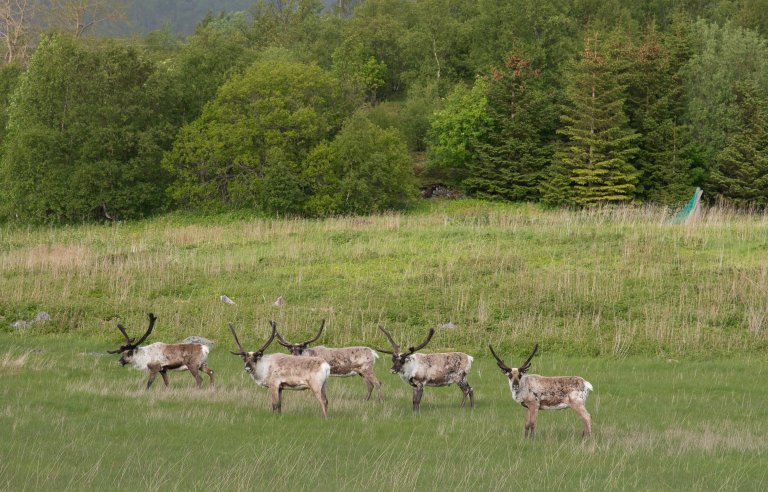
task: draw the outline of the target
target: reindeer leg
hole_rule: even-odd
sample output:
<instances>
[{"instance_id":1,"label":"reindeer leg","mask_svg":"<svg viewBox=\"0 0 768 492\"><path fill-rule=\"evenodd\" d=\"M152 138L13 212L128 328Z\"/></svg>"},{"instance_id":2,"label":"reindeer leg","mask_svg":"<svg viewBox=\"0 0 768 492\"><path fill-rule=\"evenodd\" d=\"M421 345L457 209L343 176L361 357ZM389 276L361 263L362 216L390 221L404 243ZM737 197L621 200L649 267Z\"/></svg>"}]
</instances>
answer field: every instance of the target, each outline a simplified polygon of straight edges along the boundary
<instances>
[{"instance_id":1,"label":"reindeer leg","mask_svg":"<svg viewBox=\"0 0 768 492\"><path fill-rule=\"evenodd\" d=\"M146 389L150 389L150 388L154 381L157 375L157 371L151 371L150 374L149 378L147 382Z\"/></svg>"},{"instance_id":2,"label":"reindeer leg","mask_svg":"<svg viewBox=\"0 0 768 492\"><path fill-rule=\"evenodd\" d=\"M383 401L381 390L381 383L377 378L373 370L369 370L361 374L361 375L365 380L368 387L368 394L366 398L366 401L370 400L373 388L376 388L379 402Z\"/></svg>"},{"instance_id":3,"label":"reindeer leg","mask_svg":"<svg viewBox=\"0 0 768 492\"><path fill-rule=\"evenodd\" d=\"M201 370L208 374L210 381L210 386L214 388L214 371L211 369L205 364L201 365Z\"/></svg>"},{"instance_id":4,"label":"reindeer leg","mask_svg":"<svg viewBox=\"0 0 768 492\"><path fill-rule=\"evenodd\" d=\"M161 375L165 385L167 388L169 385L169 378L167 373L167 369L162 369L160 372Z\"/></svg>"},{"instance_id":5,"label":"reindeer leg","mask_svg":"<svg viewBox=\"0 0 768 492\"><path fill-rule=\"evenodd\" d=\"M418 414L420 411L420 401L422 397L423 393L423 385L415 385L413 391L413 412Z\"/></svg>"},{"instance_id":6,"label":"reindeer leg","mask_svg":"<svg viewBox=\"0 0 768 492\"><path fill-rule=\"evenodd\" d=\"M474 393L470 385L465 381L467 380L463 380L458 383L458 385L462 391L464 396L463 396L461 404L461 408L464 408L467 396L471 397L470 398L470 404L472 409L474 409Z\"/></svg>"},{"instance_id":7,"label":"reindeer leg","mask_svg":"<svg viewBox=\"0 0 768 492\"><path fill-rule=\"evenodd\" d=\"M278 385L279 386L274 386L269 389L271 389L272 411L277 413L281 413L281 407L282 387Z\"/></svg>"},{"instance_id":8,"label":"reindeer leg","mask_svg":"<svg viewBox=\"0 0 768 492\"><path fill-rule=\"evenodd\" d=\"M534 435L537 416L539 406L538 402L532 402L528 404L528 408L527 419L525 427L525 436L534 439Z\"/></svg>"},{"instance_id":9,"label":"reindeer leg","mask_svg":"<svg viewBox=\"0 0 768 492\"><path fill-rule=\"evenodd\" d=\"M382 384L379 380L374 377L374 383L376 387L379 402L383 402L383 400L381 388Z\"/></svg>"},{"instance_id":10,"label":"reindeer leg","mask_svg":"<svg viewBox=\"0 0 768 492\"><path fill-rule=\"evenodd\" d=\"M312 388L313 393L318 400L320 404L323 416L323 418L327 419L327 406L328 402L327 397L325 391L325 384L322 384L319 389L315 388Z\"/></svg>"},{"instance_id":11,"label":"reindeer leg","mask_svg":"<svg viewBox=\"0 0 768 492\"><path fill-rule=\"evenodd\" d=\"M577 401L572 403L571 407L579 414L582 419L584 425L584 429L582 437L591 437L592 433L592 426L591 415L587 411L582 401Z\"/></svg>"},{"instance_id":12,"label":"reindeer leg","mask_svg":"<svg viewBox=\"0 0 768 492\"><path fill-rule=\"evenodd\" d=\"M465 383L461 382L457 384L462 391L463 395L463 396L460 407L464 409L466 399L468 393L466 389Z\"/></svg>"},{"instance_id":13,"label":"reindeer leg","mask_svg":"<svg viewBox=\"0 0 768 492\"><path fill-rule=\"evenodd\" d=\"M474 392L472 387L465 381L466 388L466 392L465 397L466 399L466 395L468 395L470 400L470 406L473 411L474 407ZM462 405L463 407L463 402Z\"/></svg>"},{"instance_id":14,"label":"reindeer leg","mask_svg":"<svg viewBox=\"0 0 768 492\"><path fill-rule=\"evenodd\" d=\"M196 382L196 387L199 389L201 386L202 382L202 378L200 377L198 368L194 366L188 366L188 369L194 378Z\"/></svg>"},{"instance_id":15,"label":"reindeer leg","mask_svg":"<svg viewBox=\"0 0 768 492\"><path fill-rule=\"evenodd\" d=\"M147 382L146 389L149 389L152 385L159 371L160 373L161 369L162 368L157 365L147 365L148 369L150 370L150 374L149 378Z\"/></svg>"},{"instance_id":16,"label":"reindeer leg","mask_svg":"<svg viewBox=\"0 0 768 492\"><path fill-rule=\"evenodd\" d=\"M363 376L363 378L367 386L367 395L365 399L365 401L369 401L374 387L373 383L370 380Z\"/></svg>"}]
</instances>

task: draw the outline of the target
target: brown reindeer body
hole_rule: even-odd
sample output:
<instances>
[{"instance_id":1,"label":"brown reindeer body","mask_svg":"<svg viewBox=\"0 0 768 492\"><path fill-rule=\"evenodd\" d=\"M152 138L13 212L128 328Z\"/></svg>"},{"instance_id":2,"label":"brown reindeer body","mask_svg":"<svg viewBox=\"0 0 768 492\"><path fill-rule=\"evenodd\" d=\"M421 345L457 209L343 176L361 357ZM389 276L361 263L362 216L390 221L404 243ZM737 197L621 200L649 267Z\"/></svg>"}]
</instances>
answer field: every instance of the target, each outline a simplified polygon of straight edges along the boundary
<instances>
[{"instance_id":1,"label":"brown reindeer body","mask_svg":"<svg viewBox=\"0 0 768 492\"><path fill-rule=\"evenodd\" d=\"M404 353L384 328L379 326L380 330L384 333L393 349L392 351L376 349L384 353L391 354L393 363L391 372L400 376L402 380L413 388L413 412L418 413L420 409L420 403L425 385L436 387L457 384L462 391L463 395L461 405L463 408L468 396L470 400L470 406L474 409L474 392L467 379L474 358L468 355L460 352L421 354L415 352L427 345L434 334L434 329L430 329L429 333L425 341L417 347L411 347Z\"/></svg>"},{"instance_id":2,"label":"brown reindeer body","mask_svg":"<svg viewBox=\"0 0 768 492\"><path fill-rule=\"evenodd\" d=\"M201 344L193 343L167 344L159 342L144 346L139 346L151 333L157 318L150 312L149 317L150 324L148 329L142 337L136 342L128 337L126 330L120 323L118 328L125 338L127 343L118 349L107 353L120 353L121 357L118 362L121 366L130 365L139 370L149 370L150 372L146 387L150 388L158 373L162 376L165 386L169 386L168 370L189 370L196 382L196 387L201 388L202 378L198 372L202 371L208 374L211 386L214 386L214 372L207 365L209 347Z\"/></svg>"},{"instance_id":3,"label":"brown reindeer body","mask_svg":"<svg viewBox=\"0 0 768 492\"><path fill-rule=\"evenodd\" d=\"M322 320L319 332L314 338L298 343L291 343L282 338L279 332L277 333L278 343L288 349L292 355L318 357L324 360L331 366L331 377L346 377L358 375L364 380L367 386L367 392L366 401L370 399L373 389L377 388L378 400L382 401L381 384L374 372L374 366L378 356L375 351L367 347L360 346L337 348L329 348L322 346L308 348L308 345L319 338L324 328L325 320Z\"/></svg>"},{"instance_id":4,"label":"brown reindeer body","mask_svg":"<svg viewBox=\"0 0 768 492\"><path fill-rule=\"evenodd\" d=\"M517 402L526 407L526 403L535 400L540 410L558 410L568 408L579 401L585 401L592 386L589 382L580 377L574 376L546 377L533 374L524 374L520 379L520 383L517 390L513 387L513 380L509 382L513 397Z\"/></svg>"},{"instance_id":5,"label":"brown reindeer body","mask_svg":"<svg viewBox=\"0 0 768 492\"><path fill-rule=\"evenodd\" d=\"M405 383L419 382L425 386L439 387L454 384L460 384L466 380L472 365L473 357L459 352L423 354L416 353L407 357L398 373Z\"/></svg>"},{"instance_id":6,"label":"brown reindeer body","mask_svg":"<svg viewBox=\"0 0 768 492\"><path fill-rule=\"evenodd\" d=\"M201 387L202 379L200 371L207 373L210 379L210 384L214 386L214 379L213 370L207 367L207 361L209 350L207 346L200 344L187 343L181 344L167 344L158 342L146 346L138 347L132 351L126 350L122 352L119 362L121 366L130 364L135 368L141 370L149 370L150 374L147 384L147 388L151 387L158 373L162 376L165 385L169 386L168 370L189 370L196 382L197 388Z\"/></svg>"},{"instance_id":7,"label":"brown reindeer body","mask_svg":"<svg viewBox=\"0 0 768 492\"><path fill-rule=\"evenodd\" d=\"M286 354L274 354L264 355L263 353L275 337L276 333L276 324L271 320L272 330L272 335L265 345L257 351L253 352L244 351L231 324L230 328L240 351L232 354L242 357L245 365L244 369L254 380L258 384L269 389L271 393L272 407L273 412L281 413L282 390L286 389L293 390L299 390L310 389L319 402L323 416L327 419L327 399L325 391L325 385L331 371L330 365L322 359L315 357L296 357Z\"/></svg>"},{"instance_id":8,"label":"brown reindeer body","mask_svg":"<svg viewBox=\"0 0 768 492\"><path fill-rule=\"evenodd\" d=\"M532 359L538 349L537 343L533 351L523 365L518 368L510 368L498 357L490 344L489 347L500 368L508 378L510 389L515 400L527 409L527 417L525 427L525 436L533 439L539 410L556 410L571 408L579 414L584 424L583 436L587 437L592 435L592 418L584 406L589 393L593 388L591 384L583 378L575 376L546 377L533 374L527 374Z\"/></svg>"}]
</instances>

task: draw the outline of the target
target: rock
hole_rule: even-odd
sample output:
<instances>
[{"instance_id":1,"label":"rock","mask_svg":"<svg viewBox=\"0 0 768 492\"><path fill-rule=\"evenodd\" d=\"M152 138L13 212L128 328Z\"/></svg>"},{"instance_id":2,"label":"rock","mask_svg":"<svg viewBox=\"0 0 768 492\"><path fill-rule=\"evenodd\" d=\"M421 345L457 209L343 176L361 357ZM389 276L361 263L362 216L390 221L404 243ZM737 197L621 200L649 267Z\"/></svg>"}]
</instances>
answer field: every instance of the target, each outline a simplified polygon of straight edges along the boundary
<instances>
[{"instance_id":1,"label":"rock","mask_svg":"<svg viewBox=\"0 0 768 492\"><path fill-rule=\"evenodd\" d=\"M282 296L279 296L274 303L274 305L278 307L282 307L285 303L285 302Z\"/></svg>"},{"instance_id":2,"label":"rock","mask_svg":"<svg viewBox=\"0 0 768 492\"><path fill-rule=\"evenodd\" d=\"M456 328L456 327L453 323L449 321L450 322L441 325L438 327L445 329L452 330Z\"/></svg>"},{"instance_id":3,"label":"rock","mask_svg":"<svg viewBox=\"0 0 768 492\"><path fill-rule=\"evenodd\" d=\"M189 336L179 343L196 343L208 346L210 348L214 346L215 342L212 341L203 337L197 336Z\"/></svg>"},{"instance_id":4,"label":"rock","mask_svg":"<svg viewBox=\"0 0 768 492\"><path fill-rule=\"evenodd\" d=\"M444 198L453 199L462 197L462 193L459 191L451 189L444 185L440 184L431 184L421 188L421 196L426 199L433 198Z\"/></svg>"},{"instance_id":5,"label":"rock","mask_svg":"<svg viewBox=\"0 0 768 492\"><path fill-rule=\"evenodd\" d=\"M42 311L37 313L37 314L33 319L29 321L23 320L18 320L10 324L10 326L16 329L25 329L35 324L43 323L51 321L52 317L45 311Z\"/></svg>"},{"instance_id":6,"label":"rock","mask_svg":"<svg viewBox=\"0 0 768 492\"><path fill-rule=\"evenodd\" d=\"M220 298L219 298L221 302L231 305L235 305L236 303L226 295L221 295Z\"/></svg>"}]
</instances>

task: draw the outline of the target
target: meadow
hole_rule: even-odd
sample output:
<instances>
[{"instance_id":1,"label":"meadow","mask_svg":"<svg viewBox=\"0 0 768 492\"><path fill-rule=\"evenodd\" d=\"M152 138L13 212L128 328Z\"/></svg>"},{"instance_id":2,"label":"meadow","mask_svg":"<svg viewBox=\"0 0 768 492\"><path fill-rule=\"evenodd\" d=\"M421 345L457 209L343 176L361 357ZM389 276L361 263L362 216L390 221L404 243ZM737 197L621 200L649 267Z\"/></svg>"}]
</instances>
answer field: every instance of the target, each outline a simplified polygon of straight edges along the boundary
<instances>
[{"instance_id":1,"label":"meadow","mask_svg":"<svg viewBox=\"0 0 768 492\"><path fill-rule=\"evenodd\" d=\"M428 203L414 213L318 220L262 219L236 215L209 217L171 215L133 223L52 227L5 227L0 230L0 487L5 490L142 488L147 490L268 488L276 490L314 489L391 490L403 488L504 490L520 488L761 490L767 481L768 421L766 378L768 356L768 216L709 208L694 226L667 226L668 210L651 208L545 211L535 207L456 201ZM470 380L478 398L474 412L457 408L462 396L457 388L427 388L419 417L411 414L410 388L388 371L391 362L383 355L377 365L386 401L363 402L364 385L358 377L329 381L330 419L322 421L316 401L306 392L286 392L281 416L270 413L268 392L247 377L226 329L228 320L237 324L246 350L261 344L268 332L267 319L275 319L288 338L310 337L324 317L329 323L320 342L332 347L349 344L386 345L375 326L381 322L406 344L418 343L431 325L439 328L427 351L462 350L476 356ZM520 361L537 341L542 346L531 371L546 375L580 374L595 386L586 406L593 415L595 436L583 442L579 417L570 410L540 414L535 442L523 440L524 409L513 402L505 379L488 355L486 345L493 342L508 361ZM150 341L173 341L194 334L215 340L209 364L217 373L217 388L196 390L188 373L172 373L170 390L159 384L145 392L146 374L118 366L104 351L119 346L118 318L132 332L143 332L149 310L157 314L159 320ZM8 325L18 319L30 319L44 309L54 320L19 330ZM219 302L221 293L235 300L234 306ZM279 295L287 301L281 308L272 304Z\"/></svg>"}]
</instances>

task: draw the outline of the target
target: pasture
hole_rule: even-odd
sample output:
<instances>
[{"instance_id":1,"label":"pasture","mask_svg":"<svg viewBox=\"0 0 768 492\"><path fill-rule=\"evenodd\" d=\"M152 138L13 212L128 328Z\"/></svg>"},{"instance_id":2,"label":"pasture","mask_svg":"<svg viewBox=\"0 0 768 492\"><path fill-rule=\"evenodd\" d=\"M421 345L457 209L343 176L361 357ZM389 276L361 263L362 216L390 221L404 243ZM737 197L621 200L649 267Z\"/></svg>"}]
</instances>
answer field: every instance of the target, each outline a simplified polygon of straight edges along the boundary
<instances>
[{"instance_id":1,"label":"pasture","mask_svg":"<svg viewBox=\"0 0 768 492\"><path fill-rule=\"evenodd\" d=\"M0 234L0 380L0 487L6 490L143 488L148 490L269 488L277 490L311 489L392 490L401 488L506 490L524 487L576 489L761 489L768 477L764 463L768 445L768 370L768 217L711 209L695 227L667 226L664 210L632 208L575 212L458 201L430 203L412 214L332 219L321 221L258 219L234 215L208 218L174 215L128 224L1 229ZM457 408L462 395L456 387L425 389L420 416L411 414L411 389L388 371L391 362L382 355L375 370L383 383L385 402L364 402L365 385L358 377L328 381L329 419L322 422L316 401L306 392L285 392L282 416L270 413L268 392L246 377L226 327L233 320L248 351L266 338L271 318L288 338L310 338L322 317L329 321L320 343L330 346L362 344L387 348L375 325L383 323L406 345L420 342L429 326L441 327L425 351L462 350L476 357L469 380L478 399L474 412ZM506 380L486 351L491 342L509 362L519 363L536 341L542 345L531 372L544 375L582 375L595 386L586 404L594 419L594 439L582 441L580 420L571 410L541 412L534 443L523 440L524 409L512 401ZM208 361L217 374L217 389L196 391L189 373L172 373L170 390L158 381L148 393L143 390L147 374L116 365L117 357L100 354L121 344L117 318L136 336L145 330L148 311L156 312L159 321L149 341L176 341L188 335L202 335L217 342ZM51 313L53 321L19 330L8 327L15 319L31 319L40 309ZM234 306L218 302L222 293L236 300ZM281 308L273 304L279 295L287 301Z\"/></svg>"}]
</instances>

